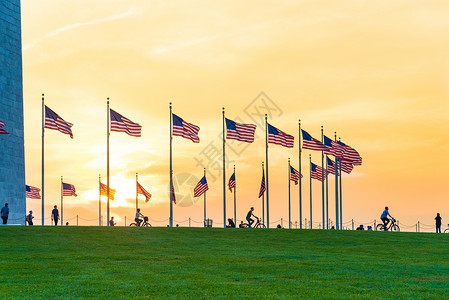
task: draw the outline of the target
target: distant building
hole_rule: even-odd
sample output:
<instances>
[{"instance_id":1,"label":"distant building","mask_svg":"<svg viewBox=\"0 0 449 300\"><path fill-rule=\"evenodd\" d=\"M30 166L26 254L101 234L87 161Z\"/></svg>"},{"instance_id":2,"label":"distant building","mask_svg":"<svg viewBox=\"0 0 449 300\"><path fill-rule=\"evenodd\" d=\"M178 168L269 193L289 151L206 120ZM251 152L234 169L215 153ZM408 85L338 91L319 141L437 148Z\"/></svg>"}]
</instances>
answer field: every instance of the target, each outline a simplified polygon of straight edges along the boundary
<instances>
[{"instance_id":1,"label":"distant building","mask_svg":"<svg viewBox=\"0 0 449 300\"><path fill-rule=\"evenodd\" d=\"M25 224L26 207L25 190L24 134L23 113L22 57L21 36L21 19L20 0L0 0L0 112L0 120L6 124L4 129L10 133L7 135L0 135L0 205L3 207L5 202L9 203L10 212L8 224Z\"/></svg>"}]
</instances>

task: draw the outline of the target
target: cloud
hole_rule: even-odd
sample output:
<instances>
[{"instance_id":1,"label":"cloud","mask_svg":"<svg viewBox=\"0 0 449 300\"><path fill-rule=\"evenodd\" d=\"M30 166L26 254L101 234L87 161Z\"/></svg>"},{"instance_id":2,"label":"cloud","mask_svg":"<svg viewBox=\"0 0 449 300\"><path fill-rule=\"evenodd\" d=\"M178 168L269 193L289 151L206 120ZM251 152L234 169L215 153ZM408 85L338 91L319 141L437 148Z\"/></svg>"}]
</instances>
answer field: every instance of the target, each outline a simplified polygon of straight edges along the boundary
<instances>
[{"instance_id":1,"label":"cloud","mask_svg":"<svg viewBox=\"0 0 449 300\"><path fill-rule=\"evenodd\" d=\"M125 12L113 15L103 18L96 19L89 21L76 23L62 27L44 35L43 37L39 38L28 44L24 45L23 50L24 52L34 47L38 44L44 40L60 35L61 33L82 27L113 21L122 19L127 18L136 14L142 11L140 7L131 8Z\"/></svg>"}]
</instances>

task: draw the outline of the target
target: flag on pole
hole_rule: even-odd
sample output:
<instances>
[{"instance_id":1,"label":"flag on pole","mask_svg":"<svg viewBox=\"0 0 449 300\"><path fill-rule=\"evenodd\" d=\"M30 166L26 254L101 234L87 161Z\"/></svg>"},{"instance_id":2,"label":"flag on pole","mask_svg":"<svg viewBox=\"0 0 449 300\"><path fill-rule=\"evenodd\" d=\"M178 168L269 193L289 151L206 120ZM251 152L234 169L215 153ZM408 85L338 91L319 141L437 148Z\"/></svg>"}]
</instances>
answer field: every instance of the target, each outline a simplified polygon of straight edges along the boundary
<instances>
[{"instance_id":1,"label":"flag on pole","mask_svg":"<svg viewBox=\"0 0 449 300\"><path fill-rule=\"evenodd\" d=\"M137 123L135 123L128 119L124 117L115 111L111 109L110 110L110 130L113 131L120 132L124 132L131 136L137 137L141 137L141 130L142 126Z\"/></svg>"},{"instance_id":2,"label":"flag on pole","mask_svg":"<svg viewBox=\"0 0 449 300\"><path fill-rule=\"evenodd\" d=\"M294 137L286 133L267 123L268 129L268 143L271 143L279 145L290 148L294 148Z\"/></svg>"},{"instance_id":3,"label":"flag on pole","mask_svg":"<svg viewBox=\"0 0 449 300\"><path fill-rule=\"evenodd\" d=\"M57 114L45 105L45 124L44 128L46 128L60 131L61 133L68 134L73 140L73 135L71 129L73 125L73 124L68 122L63 119Z\"/></svg>"},{"instance_id":4,"label":"flag on pole","mask_svg":"<svg viewBox=\"0 0 449 300\"><path fill-rule=\"evenodd\" d=\"M187 122L186 122L181 118L174 114L172 114L173 118L173 135L178 136L180 136L190 140L198 144L200 140L198 134L200 129L201 128L195 125Z\"/></svg>"},{"instance_id":5,"label":"flag on pole","mask_svg":"<svg viewBox=\"0 0 449 300\"><path fill-rule=\"evenodd\" d=\"M358 152L353 148L347 145L340 141L336 142L344 148L343 154L342 157L342 161L350 163L356 165L361 165L362 163L362 159Z\"/></svg>"},{"instance_id":6,"label":"flag on pole","mask_svg":"<svg viewBox=\"0 0 449 300\"><path fill-rule=\"evenodd\" d=\"M26 198L37 199L41 199L41 197L39 193L40 191L40 189L35 187L26 185Z\"/></svg>"},{"instance_id":7,"label":"flag on pole","mask_svg":"<svg viewBox=\"0 0 449 300\"><path fill-rule=\"evenodd\" d=\"M334 161L332 160L328 157L327 158L327 168L328 172L334 175L335 175L336 170ZM338 172L338 175L340 175L340 172Z\"/></svg>"},{"instance_id":8,"label":"flag on pole","mask_svg":"<svg viewBox=\"0 0 449 300\"><path fill-rule=\"evenodd\" d=\"M0 121L0 134L10 134L4 129L5 123L2 121Z\"/></svg>"},{"instance_id":9,"label":"flag on pole","mask_svg":"<svg viewBox=\"0 0 449 300\"><path fill-rule=\"evenodd\" d=\"M319 166L318 166L313 163L311 163L311 178L321 181L323 181L325 177L324 177L323 176L323 169ZM327 172L325 169L324 171ZM325 176L325 173L324 175Z\"/></svg>"},{"instance_id":10,"label":"flag on pole","mask_svg":"<svg viewBox=\"0 0 449 300\"><path fill-rule=\"evenodd\" d=\"M176 200L174 188L172 183L170 190L171 196L172 199L174 204L176 204Z\"/></svg>"},{"instance_id":11,"label":"flag on pole","mask_svg":"<svg viewBox=\"0 0 449 300\"><path fill-rule=\"evenodd\" d=\"M105 196L107 196L107 185L100 182L100 195ZM115 189L109 188L109 195L110 200L114 200L114 198L116 191Z\"/></svg>"},{"instance_id":12,"label":"flag on pole","mask_svg":"<svg viewBox=\"0 0 449 300\"><path fill-rule=\"evenodd\" d=\"M261 184L259 195L259 198L262 197L266 190L266 185L265 180L264 171L263 169L263 174Z\"/></svg>"},{"instance_id":13,"label":"flag on pole","mask_svg":"<svg viewBox=\"0 0 449 300\"><path fill-rule=\"evenodd\" d=\"M200 196L209 189L208 186L207 181L205 176L203 176L203 178L199 181L197 185L194 189L194 197L198 197Z\"/></svg>"},{"instance_id":14,"label":"flag on pole","mask_svg":"<svg viewBox=\"0 0 449 300\"><path fill-rule=\"evenodd\" d=\"M341 164L341 170L346 173L349 174L351 173L354 167L354 165L353 164L342 161Z\"/></svg>"},{"instance_id":15,"label":"flag on pole","mask_svg":"<svg viewBox=\"0 0 449 300\"><path fill-rule=\"evenodd\" d=\"M291 165L290 168L290 180L296 183L294 184L297 185L299 181L299 171L294 168ZM301 178L303 178L303 176L301 173Z\"/></svg>"},{"instance_id":16,"label":"flag on pole","mask_svg":"<svg viewBox=\"0 0 449 300\"><path fill-rule=\"evenodd\" d=\"M314 138L308 133L304 130L300 130L302 131L303 143L302 145L303 149L307 149L312 150L328 152L328 148L322 143L318 140Z\"/></svg>"},{"instance_id":17,"label":"flag on pole","mask_svg":"<svg viewBox=\"0 0 449 300\"><path fill-rule=\"evenodd\" d=\"M341 159L344 151L343 147L333 140L324 135L324 143L328 148L328 150L326 154L332 155L337 158L340 159Z\"/></svg>"},{"instance_id":18,"label":"flag on pole","mask_svg":"<svg viewBox=\"0 0 449 300\"><path fill-rule=\"evenodd\" d=\"M232 193L232 188L235 188L236 187L235 172L234 172L230 178L228 184L229 189Z\"/></svg>"},{"instance_id":19,"label":"flag on pole","mask_svg":"<svg viewBox=\"0 0 449 300\"><path fill-rule=\"evenodd\" d=\"M225 120L226 122L226 127L227 129L226 134L226 138L250 143L254 142L255 135L255 131L257 126L252 124L240 124L226 118Z\"/></svg>"},{"instance_id":20,"label":"flag on pole","mask_svg":"<svg viewBox=\"0 0 449 300\"><path fill-rule=\"evenodd\" d=\"M63 196L73 196L77 197L76 191L74 185L66 183L62 183L63 187Z\"/></svg>"},{"instance_id":21,"label":"flag on pole","mask_svg":"<svg viewBox=\"0 0 449 300\"><path fill-rule=\"evenodd\" d=\"M137 187L136 187L138 195L139 194L140 194L144 195L146 199L145 202L148 202L152 196L152 194L151 194L144 189L140 184L140 183L137 182Z\"/></svg>"}]
</instances>

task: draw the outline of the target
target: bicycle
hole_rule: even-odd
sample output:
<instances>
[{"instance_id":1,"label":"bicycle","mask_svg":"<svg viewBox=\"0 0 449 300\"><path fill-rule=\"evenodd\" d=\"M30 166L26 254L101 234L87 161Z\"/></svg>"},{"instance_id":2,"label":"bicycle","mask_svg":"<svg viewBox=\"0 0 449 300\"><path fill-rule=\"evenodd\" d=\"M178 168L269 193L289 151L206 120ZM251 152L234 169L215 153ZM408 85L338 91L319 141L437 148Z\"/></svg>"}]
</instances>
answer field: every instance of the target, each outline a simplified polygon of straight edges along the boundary
<instances>
[{"instance_id":1,"label":"bicycle","mask_svg":"<svg viewBox=\"0 0 449 300\"><path fill-rule=\"evenodd\" d=\"M449 228L448 226L447 230L446 228L443 233L449 233ZM449 223L448 225L449 226Z\"/></svg>"},{"instance_id":2,"label":"bicycle","mask_svg":"<svg viewBox=\"0 0 449 300\"><path fill-rule=\"evenodd\" d=\"M139 227L137 226L144 227L152 227L152 225L148 222L149 218L145 216L144 217L144 218L142 222L141 222L139 226L138 223L134 222L136 223L132 223L128 226L133 227Z\"/></svg>"},{"instance_id":3,"label":"bicycle","mask_svg":"<svg viewBox=\"0 0 449 300\"><path fill-rule=\"evenodd\" d=\"M260 219L257 217L256 218L257 221L255 222L253 227L252 227L247 223L243 223L241 224L241 228L266 228L266 226L262 223L260 223Z\"/></svg>"},{"instance_id":4,"label":"bicycle","mask_svg":"<svg viewBox=\"0 0 449 300\"><path fill-rule=\"evenodd\" d=\"M379 231L383 230L386 231L390 230L391 231L395 231L399 232L400 230L399 226L396 223L395 225L396 221L394 218L391 218L389 223L385 229L385 227L383 223L379 224L376 226L376 230Z\"/></svg>"}]
</instances>

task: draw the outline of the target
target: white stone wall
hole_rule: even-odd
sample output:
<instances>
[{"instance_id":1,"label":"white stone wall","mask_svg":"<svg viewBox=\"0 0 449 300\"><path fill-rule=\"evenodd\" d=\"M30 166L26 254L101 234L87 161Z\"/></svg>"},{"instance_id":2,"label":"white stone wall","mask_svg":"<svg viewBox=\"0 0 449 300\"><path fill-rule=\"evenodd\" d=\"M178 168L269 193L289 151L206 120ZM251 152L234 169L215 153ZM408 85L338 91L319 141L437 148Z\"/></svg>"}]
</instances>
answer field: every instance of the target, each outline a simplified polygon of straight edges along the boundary
<instances>
[{"instance_id":1,"label":"white stone wall","mask_svg":"<svg viewBox=\"0 0 449 300\"><path fill-rule=\"evenodd\" d=\"M20 0L0 0L0 120L6 123L5 129L11 134L7 135L0 135L0 204L2 208L5 202L9 202L10 212L8 223L15 224L25 224L24 220L26 212L25 185L24 142L23 117L23 101L22 68L21 25Z\"/></svg>"}]
</instances>

